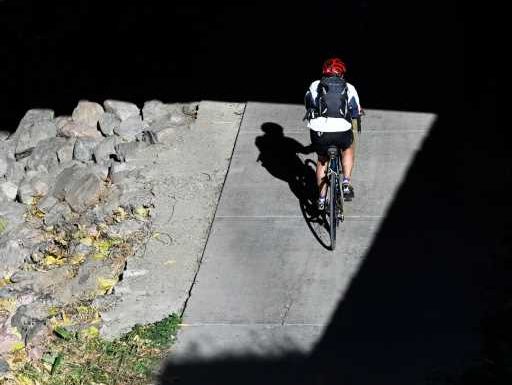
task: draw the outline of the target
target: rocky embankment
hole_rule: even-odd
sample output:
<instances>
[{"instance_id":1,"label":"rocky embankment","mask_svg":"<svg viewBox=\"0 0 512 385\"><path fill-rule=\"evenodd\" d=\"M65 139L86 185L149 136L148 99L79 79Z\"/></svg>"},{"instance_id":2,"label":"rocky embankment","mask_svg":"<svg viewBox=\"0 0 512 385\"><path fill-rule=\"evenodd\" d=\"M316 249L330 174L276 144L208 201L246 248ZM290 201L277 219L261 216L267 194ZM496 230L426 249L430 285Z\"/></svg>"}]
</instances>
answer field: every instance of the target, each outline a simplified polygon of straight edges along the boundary
<instances>
[{"instance_id":1,"label":"rocky embankment","mask_svg":"<svg viewBox=\"0 0 512 385\"><path fill-rule=\"evenodd\" d=\"M102 104L81 100L70 116L54 116L53 110L39 109L29 110L21 120L16 131L8 137L0 140L0 377L29 359L39 359L44 352L44 340L61 325L74 332L97 333L101 326L101 311L109 307L107 299L125 272L128 259L145 250L149 239L166 238L154 231L155 209L155 188L141 171L141 165L151 163L151 157L157 157L162 147L172 152L168 145L194 124L199 104L165 104L159 101L146 102L141 111L135 104L108 99Z\"/></svg>"}]
</instances>

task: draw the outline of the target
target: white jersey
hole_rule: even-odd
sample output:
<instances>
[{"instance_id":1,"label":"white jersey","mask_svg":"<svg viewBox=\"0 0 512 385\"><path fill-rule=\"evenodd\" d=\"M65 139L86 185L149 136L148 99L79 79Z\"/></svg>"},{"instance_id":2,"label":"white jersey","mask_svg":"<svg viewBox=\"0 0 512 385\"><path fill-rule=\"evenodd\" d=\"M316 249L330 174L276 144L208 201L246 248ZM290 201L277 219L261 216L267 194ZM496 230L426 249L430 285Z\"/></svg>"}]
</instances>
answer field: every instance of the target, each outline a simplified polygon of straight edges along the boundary
<instances>
[{"instance_id":1,"label":"white jersey","mask_svg":"<svg viewBox=\"0 0 512 385\"><path fill-rule=\"evenodd\" d=\"M343 118L323 117L317 117L308 121L307 127L315 131L330 132L341 132L350 130L352 128L352 124ZM352 110L356 110L358 115L360 114L361 110L358 94L354 86L347 82L348 105ZM306 95L309 93L313 101L316 100L318 93L318 86L321 80L317 80L312 82Z\"/></svg>"}]
</instances>

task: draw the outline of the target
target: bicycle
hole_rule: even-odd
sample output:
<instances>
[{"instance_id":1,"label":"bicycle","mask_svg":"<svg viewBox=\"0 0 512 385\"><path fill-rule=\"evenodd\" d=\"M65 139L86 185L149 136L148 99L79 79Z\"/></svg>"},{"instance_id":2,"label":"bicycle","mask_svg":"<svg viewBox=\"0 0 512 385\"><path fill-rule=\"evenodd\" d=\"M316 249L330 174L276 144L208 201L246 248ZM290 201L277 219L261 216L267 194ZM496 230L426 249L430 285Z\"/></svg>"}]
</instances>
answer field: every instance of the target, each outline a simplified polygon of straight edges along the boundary
<instances>
[{"instance_id":1,"label":"bicycle","mask_svg":"<svg viewBox=\"0 0 512 385\"><path fill-rule=\"evenodd\" d=\"M335 146L328 147L327 152L329 159L326 171L326 175L328 182L327 189L328 187L329 211L329 222L331 246L331 250L334 251L336 244L336 229L340 223L344 221L343 205L344 199L340 184L340 177L341 167L339 148Z\"/></svg>"}]
</instances>

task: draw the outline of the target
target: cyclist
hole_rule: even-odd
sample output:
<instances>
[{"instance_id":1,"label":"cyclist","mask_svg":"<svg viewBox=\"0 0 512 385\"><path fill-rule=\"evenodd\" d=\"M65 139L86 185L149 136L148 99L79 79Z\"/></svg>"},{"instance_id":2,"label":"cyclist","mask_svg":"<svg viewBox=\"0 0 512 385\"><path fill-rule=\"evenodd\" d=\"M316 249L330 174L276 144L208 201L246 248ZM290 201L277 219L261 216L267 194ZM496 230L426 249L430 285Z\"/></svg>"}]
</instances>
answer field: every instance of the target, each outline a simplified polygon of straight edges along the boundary
<instances>
[{"instance_id":1,"label":"cyclist","mask_svg":"<svg viewBox=\"0 0 512 385\"><path fill-rule=\"evenodd\" d=\"M318 209L322 211L325 207L325 201L327 189L327 183L325 176L327 164L327 150L330 145L337 145L342 151L342 167L343 171L342 190L346 201L354 199L354 189L351 183L351 174L354 162L354 137L352 119L357 125L357 129L360 130L360 117L362 113L358 95L355 87L343 79L346 72L346 66L340 58L335 57L325 61L322 68L322 78L312 82L305 96L305 101L307 126L310 130L311 143L317 154L318 158L316 173L319 190ZM335 91L339 94L332 95ZM330 92L330 96L326 96Z\"/></svg>"}]
</instances>

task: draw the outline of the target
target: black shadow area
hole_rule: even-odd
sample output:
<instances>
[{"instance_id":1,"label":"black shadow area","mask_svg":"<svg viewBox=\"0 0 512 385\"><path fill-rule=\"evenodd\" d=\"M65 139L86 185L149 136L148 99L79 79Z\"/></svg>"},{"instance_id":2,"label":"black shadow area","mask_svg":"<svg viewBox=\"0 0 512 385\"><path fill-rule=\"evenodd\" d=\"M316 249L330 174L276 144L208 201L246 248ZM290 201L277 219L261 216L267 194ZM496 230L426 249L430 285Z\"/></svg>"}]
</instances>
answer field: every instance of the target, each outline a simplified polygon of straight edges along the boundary
<instances>
[{"instance_id":1,"label":"black shadow area","mask_svg":"<svg viewBox=\"0 0 512 385\"><path fill-rule=\"evenodd\" d=\"M311 166L312 160L308 159L304 162L299 158L298 154L309 154L313 152L312 145L305 146L296 140L284 135L282 126L271 122L266 122L260 127L264 134L255 138L255 145L260 152L257 161L274 177L288 183L289 188L298 201L302 213L312 233L317 241L325 248L329 248L321 238L313 225L315 224L328 230L327 224L324 217L316 208L316 200L318 196L316 184L316 175L314 170Z\"/></svg>"},{"instance_id":2,"label":"black shadow area","mask_svg":"<svg viewBox=\"0 0 512 385\"><path fill-rule=\"evenodd\" d=\"M511 157L504 143L482 141L477 131L469 130L467 135L460 136L448 130L458 124L471 124L469 119L459 121L450 116L441 115L414 161L358 273L338 307L325 333L311 355L302 357L298 366L296 356L268 362L247 358L233 358L195 365L168 365L163 375L162 384L172 384L171 376L181 377L181 384L263 384L505 384L510 374L506 359L512 341L510 330L510 301L512 297L510 232L512 221L509 198ZM484 174L486 183L479 182ZM489 126L489 133L497 133ZM280 368L278 373L270 368Z\"/></svg>"},{"instance_id":3,"label":"black shadow area","mask_svg":"<svg viewBox=\"0 0 512 385\"><path fill-rule=\"evenodd\" d=\"M448 1L420 4L407 1L385 2L374 0L317 0L314 4L300 5L294 2L265 0L200 2L196 1L1 0L0 8L0 130L13 131L28 108L52 108L59 115L70 115L80 98L102 103L106 99L119 99L134 102L141 108L146 100L159 99L165 102L180 102L204 100L302 103L304 93L311 81L318 78L322 63L328 56L342 56L349 67L347 78L358 88L365 107L434 112L438 105L438 88L429 86L434 82L450 87L458 83L451 73L460 70L456 52L460 49L453 24L454 4ZM417 89L416 79L426 85Z\"/></svg>"}]
</instances>

